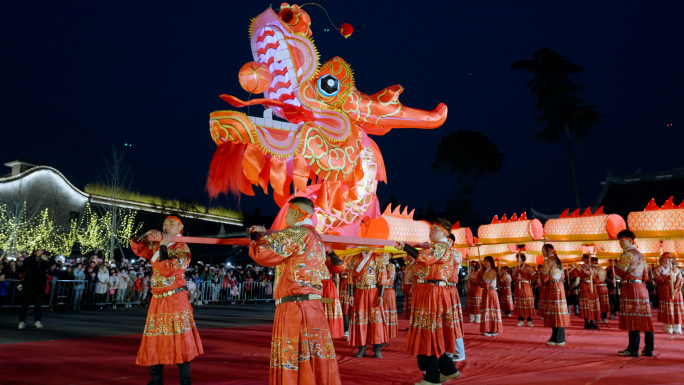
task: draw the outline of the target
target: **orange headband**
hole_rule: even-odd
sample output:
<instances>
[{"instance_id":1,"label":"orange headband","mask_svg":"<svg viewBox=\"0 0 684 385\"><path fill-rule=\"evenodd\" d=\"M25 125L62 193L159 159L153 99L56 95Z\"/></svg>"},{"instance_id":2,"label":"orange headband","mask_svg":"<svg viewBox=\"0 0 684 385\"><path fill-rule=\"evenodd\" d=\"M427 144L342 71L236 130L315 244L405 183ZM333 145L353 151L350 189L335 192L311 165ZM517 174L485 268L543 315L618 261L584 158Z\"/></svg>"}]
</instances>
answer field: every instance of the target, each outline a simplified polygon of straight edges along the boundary
<instances>
[{"instance_id":1,"label":"orange headband","mask_svg":"<svg viewBox=\"0 0 684 385\"><path fill-rule=\"evenodd\" d=\"M439 228L444 232L447 237L450 233L442 226L436 223L433 223L433 225L438 227Z\"/></svg>"},{"instance_id":2,"label":"orange headband","mask_svg":"<svg viewBox=\"0 0 684 385\"><path fill-rule=\"evenodd\" d=\"M181 220L178 217L174 216L167 216L166 220L167 219L171 219L174 220L180 224L181 225L183 224Z\"/></svg>"},{"instance_id":3,"label":"orange headband","mask_svg":"<svg viewBox=\"0 0 684 385\"><path fill-rule=\"evenodd\" d=\"M310 218L311 216L310 214L304 211L299 207L294 204L291 204L290 207L295 209L300 212L303 216L302 218L307 219L305 218Z\"/></svg>"}]
</instances>

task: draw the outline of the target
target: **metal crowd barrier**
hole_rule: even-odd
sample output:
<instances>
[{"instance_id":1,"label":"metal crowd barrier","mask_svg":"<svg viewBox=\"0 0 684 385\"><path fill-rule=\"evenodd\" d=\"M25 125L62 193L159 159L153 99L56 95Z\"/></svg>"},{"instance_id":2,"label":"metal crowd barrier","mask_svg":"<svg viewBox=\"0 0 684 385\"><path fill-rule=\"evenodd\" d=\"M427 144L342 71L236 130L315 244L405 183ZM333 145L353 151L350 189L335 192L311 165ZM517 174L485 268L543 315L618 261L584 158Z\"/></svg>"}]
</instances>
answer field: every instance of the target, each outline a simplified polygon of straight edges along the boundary
<instances>
[{"instance_id":1,"label":"metal crowd barrier","mask_svg":"<svg viewBox=\"0 0 684 385\"><path fill-rule=\"evenodd\" d=\"M100 307L111 306L140 305L146 293L138 292L132 288L118 289L123 291L118 297L117 294L110 295L108 290L103 294L97 292L97 284L85 281L71 280L48 281L45 290L45 298L43 306L55 310L67 310L78 309L86 307ZM21 307L21 295L22 291L18 289L22 281L16 280L7 280L8 283L5 297L0 296L0 308L17 308Z\"/></svg>"},{"instance_id":2,"label":"metal crowd barrier","mask_svg":"<svg viewBox=\"0 0 684 385\"><path fill-rule=\"evenodd\" d=\"M206 282L202 282L195 285L195 290L188 290L188 295L191 302L196 305L235 303L256 302L267 302L273 300L273 282L246 282L229 285L224 286L222 280L221 283Z\"/></svg>"}]
</instances>

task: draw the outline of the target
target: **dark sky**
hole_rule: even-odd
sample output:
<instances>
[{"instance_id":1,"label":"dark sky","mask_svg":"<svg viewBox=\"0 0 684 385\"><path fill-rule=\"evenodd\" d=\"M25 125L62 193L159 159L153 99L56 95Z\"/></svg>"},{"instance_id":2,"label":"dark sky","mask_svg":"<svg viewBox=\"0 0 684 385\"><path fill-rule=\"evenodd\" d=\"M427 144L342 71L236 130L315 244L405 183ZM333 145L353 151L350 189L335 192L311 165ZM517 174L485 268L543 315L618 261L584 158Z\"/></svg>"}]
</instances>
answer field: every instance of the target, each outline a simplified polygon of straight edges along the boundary
<instances>
[{"instance_id":1,"label":"dark sky","mask_svg":"<svg viewBox=\"0 0 684 385\"><path fill-rule=\"evenodd\" d=\"M370 95L392 84L404 85L403 105L431 110L441 101L449 106L449 116L444 126L435 130L394 130L383 137L375 137L386 161L389 184L379 186L380 203L387 202L393 192L399 203L426 210L429 200L438 212L458 187L452 175L435 173L429 168L438 139L460 128L483 131L499 147L505 158L500 175L481 180L476 190L474 204L487 221L492 215L534 209L554 214L574 205L565 146L539 143L531 139L536 129L534 100L525 87L529 75L508 70L512 62L529 57L546 45L586 69L572 80L586 86L580 95L605 116L605 123L597 127L588 143L574 146L582 206L592 205L608 169L616 175L633 174L639 167L645 172L681 167L684 120L684 3L680 1L419 1L383 2L321 1L337 24L349 22L356 32L347 40L331 28L324 13L317 7L304 8L311 14L314 41L324 62L339 55L353 66L357 89ZM209 163L215 148L208 131L208 113L232 108L217 97L224 92L246 99L236 76L241 65L252 60L248 36L249 21L269 6L269 1L169 1L112 2L86 1L54 2L13 1L2 5L0 34L2 161L25 158L55 166L82 187L94 179L112 145L134 144L125 155L133 170L133 189L142 193L208 202L204 186ZM242 197L241 208L252 212L259 205L265 214L278 211L270 196L253 197ZM233 198L222 197L220 204L237 207ZM250 114L259 116L262 108L253 106Z\"/></svg>"}]
</instances>

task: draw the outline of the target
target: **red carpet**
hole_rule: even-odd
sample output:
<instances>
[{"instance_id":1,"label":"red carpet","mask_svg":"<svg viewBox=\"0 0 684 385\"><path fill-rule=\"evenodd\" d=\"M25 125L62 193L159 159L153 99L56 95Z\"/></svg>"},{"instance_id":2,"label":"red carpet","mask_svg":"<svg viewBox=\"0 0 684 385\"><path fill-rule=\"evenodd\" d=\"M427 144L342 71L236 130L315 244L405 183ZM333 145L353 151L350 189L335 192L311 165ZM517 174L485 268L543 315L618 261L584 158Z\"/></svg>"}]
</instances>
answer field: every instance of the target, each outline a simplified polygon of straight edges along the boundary
<instances>
[{"instance_id":1,"label":"red carpet","mask_svg":"<svg viewBox=\"0 0 684 385\"><path fill-rule=\"evenodd\" d=\"M627 343L627 333L617 330L617 320L612 320L599 331L586 331L581 328L581 321L573 317L573 327L566 329L567 343L566 347L548 347L544 343L550 335L550 329L541 327L542 321L536 319L536 328L517 327L515 318L504 318L504 332L496 337L480 336L478 324L466 324L466 348L467 360L458 364L463 377L449 383L489 384L684 384L684 350L683 337L656 332L656 358L628 358L617 356L616 352L625 348ZM115 337L90 338L0 345L0 384L145 384L148 380L147 368L134 365L140 335ZM271 325L199 330L206 352L192 363L193 384L267 384ZM362 359L352 358L356 348L346 346L346 341L338 340L336 345L343 384L412 384L420 379L415 359L404 352L406 321L401 321L400 334L383 353L385 358L380 360L369 357ZM177 368L167 367L165 373L165 384L178 384Z\"/></svg>"}]
</instances>

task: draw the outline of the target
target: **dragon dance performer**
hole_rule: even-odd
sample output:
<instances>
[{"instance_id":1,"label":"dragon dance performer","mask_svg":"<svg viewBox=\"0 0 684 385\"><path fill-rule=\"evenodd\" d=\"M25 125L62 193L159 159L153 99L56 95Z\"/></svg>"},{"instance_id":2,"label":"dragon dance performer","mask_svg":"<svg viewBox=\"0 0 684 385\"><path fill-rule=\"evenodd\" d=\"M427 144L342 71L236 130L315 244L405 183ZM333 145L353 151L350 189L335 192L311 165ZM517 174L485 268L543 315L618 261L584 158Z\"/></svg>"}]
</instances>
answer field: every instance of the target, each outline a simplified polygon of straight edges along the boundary
<instances>
[{"instance_id":1,"label":"dragon dance performer","mask_svg":"<svg viewBox=\"0 0 684 385\"><path fill-rule=\"evenodd\" d=\"M518 316L518 321L517 326L524 326L526 319L528 327L533 327L532 318L535 312L534 297L531 284L535 279L537 274L533 266L526 264L526 254L519 253L517 256L518 267L514 267L511 274L512 278L515 283L514 298L514 304L516 312Z\"/></svg>"},{"instance_id":2,"label":"dragon dance performer","mask_svg":"<svg viewBox=\"0 0 684 385\"><path fill-rule=\"evenodd\" d=\"M350 314L349 318L350 322L349 345L358 347L357 358L366 357L366 344L373 344L374 358L382 358L382 345L388 343L388 331L384 321L384 299L385 281L383 281L385 268L382 256L372 250L365 250L360 254L356 255L350 259L348 268L351 272L349 288Z\"/></svg>"},{"instance_id":3,"label":"dragon dance performer","mask_svg":"<svg viewBox=\"0 0 684 385\"><path fill-rule=\"evenodd\" d=\"M616 319L618 314L620 298L619 280L614 272L614 270L610 265L606 272L606 281L608 289L610 305L611 319Z\"/></svg>"},{"instance_id":4,"label":"dragon dance performer","mask_svg":"<svg viewBox=\"0 0 684 385\"><path fill-rule=\"evenodd\" d=\"M569 314L579 317L579 303L580 281L581 281L579 277L574 277L572 272L577 267L573 266L567 269L566 276L568 279L566 295L567 296L568 308Z\"/></svg>"},{"instance_id":5,"label":"dragon dance performer","mask_svg":"<svg viewBox=\"0 0 684 385\"><path fill-rule=\"evenodd\" d=\"M488 256L483 259L483 273L481 274L479 283L483 290L482 299L482 310L481 308L482 321L480 324L480 332L486 336L495 336L503 331L500 305L497 290L497 285L498 275L495 263L493 257Z\"/></svg>"},{"instance_id":6,"label":"dragon dance performer","mask_svg":"<svg viewBox=\"0 0 684 385\"><path fill-rule=\"evenodd\" d=\"M645 345L642 356L653 357L654 345L654 328L652 320L648 291L642 280L648 276L648 267L644 256L639 252L634 244L635 234L628 230L622 230L617 234L623 253L615 265L615 273L622 278L622 284L620 301L619 328L628 331L629 343L628 348L617 353L621 355L635 357L639 356L640 331L644 331Z\"/></svg>"},{"instance_id":7,"label":"dragon dance performer","mask_svg":"<svg viewBox=\"0 0 684 385\"><path fill-rule=\"evenodd\" d=\"M480 265L476 260L470 263L470 276L468 277L466 297L466 313L469 313L470 317L470 322L479 323L481 322L482 296L482 288L479 283L481 279L482 270Z\"/></svg>"},{"instance_id":8,"label":"dragon dance performer","mask_svg":"<svg viewBox=\"0 0 684 385\"><path fill-rule=\"evenodd\" d=\"M396 266L390 262L391 258L391 253L382 253L383 261L385 265L385 270L382 282L384 289L383 303L384 307L384 319L388 334L388 339L393 339L397 337L398 333L398 325L396 301L396 294L394 288L394 283L396 276Z\"/></svg>"},{"instance_id":9,"label":"dragon dance performer","mask_svg":"<svg viewBox=\"0 0 684 385\"><path fill-rule=\"evenodd\" d=\"M599 295L598 291L594 285L600 283L595 270L591 267L591 258L587 253L582 256L583 264L577 267L571 274L574 277L580 278L580 293L579 297L580 317L585 320L584 329L588 329L599 330L599 327L593 322L601 319L600 312L600 308Z\"/></svg>"},{"instance_id":10,"label":"dragon dance performer","mask_svg":"<svg viewBox=\"0 0 684 385\"><path fill-rule=\"evenodd\" d=\"M512 278L510 273L510 269L507 265L499 269L500 297L501 310L503 310L506 317L510 317L512 312L515 308L513 301L512 290L511 292Z\"/></svg>"},{"instance_id":11,"label":"dragon dance performer","mask_svg":"<svg viewBox=\"0 0 684 385\"><path fill-rule=\"evenodd\" d=\"M453 271L448 281L449 286L449 290L451 294L453 304L454 324L454 329L456 341L455 349L456 353L455 354L447 353L447 355L451 355L453 361L457 362L462 361L466 358L463 337L463 312L462 312L460 296L458 289L459 273L463 257L460 251L456 248L452 248L453 258ZM452 244L455 242L455 237L452 232L448 237Z\"/></svg>"},{"instance_id":12,"label":"dragon dance performer","mask_svg":"<svg viewBox=\"0 0 684 385\"><path fill-rule=\"evenodd\" d=\"M326 258L325 247L310 218L314 210L314 205L308 198L296 197L290 200L286 216L286 228L268 235L262 235L265 230L262 226L253 226L250 230L251 241L249 248L249 256L262 266L276 266L274 297L276 305L271 346L271 354L269 384L300 384L341 384L334 347L322 302L322 279Z\"/></svg>"},{"instance_id":13,"label":"dragon dance performer","mask_svg":"<svg viewBox=\"0 0 684 385\"><path fill-rule=\"evenodd\" d=\"M345 264L345 269L340 273L339 288L339 295L341 306L341 310L343 315L344 331L344 337L347 337L349 332L349 320L348 316L350 312L349 297L349 293L348 288L350 280L350 274L349 269L347 269L347 260L349 257L347 255L343 261Z\"/></svg>"},{"instance_id":14,"label":"dragon dance performer","mask_svg":"<svg viewBox=\"0 0 684 385\"><path fill-rule=\"evenodd\" d=\"M545 259L540 272L540 277L542 284L540 290L544 290L544 297L545 301L544 308L544 327L552 327L552 336L546 343L549 345L565 346L565 327L570 327L570 321L563 282L565 275L561 262L555 252L553 245L549 244L545 244L542 249L542 253Z\"/></svg>"},{"instance_id":15,"label":"dragon dance performer","mask_svg":"<svg viewBox=\"0 0 684 385\"><path fill-rule=\"evenodd\" d=\"M344 336L344 322L342 309L337 289L335 285L334 278L334 274L340 274L346 270L346 264L332 251L327 253L327 257L322 282L323 288L322 292L326 317L329 325L332 338L340 338Z\"/></svg>"},{"instance_id":16,"label":"dragon dance performer","mask_svg":"<svg viewBox=\"0 0 684 385\"><path fill-rule=\"evenodd\" d=\"M451 223L446 220L439 218L434 220L430 229L431 246L419 252L414 248L399 241L397 248L403 249L415 259L417 265L415 286L413 290L412 311L407 339L407 351L417 356L419 370L424 372L423 379L415 385L426 385L439 384L457 378L460 374L451 358L444 353L455 353L455 332L458 322L454 322L453 304L448 282L454 270L453 266L455 254L447 237L451 232Z\"/></svg>"},{"instance_id":17,"label":"dragon dance performer","mask_svg":"<svg viewBox=\"0 0 684 385\"><path fill-rule=\"evenodd\" d=\"M610 300L609 295L607 284L606 285L607 272L599 266L597 257L592 257L591 259L593 267L598 279L598 283L596 286L599 296L599 300L601 316L601 323L607 323L607 317L611 310Z\"/></svg>"},{"instance_id":18,"label":"dragon dance performer","mask_svg":"<svg viewBox=\"0 0 684 385\"><path fill-rule=\"evenodd\" d=\"M156 230L151 230L131 240L131 248L135 255L150 260L152 264L151 291L153 296L150 302L146 323L140 348L136 360L136 364L149 367L151 379L148 385L163 385L163 364L177 364L181 385L191 384L190 361L204 352L194 319L192 307L185 292L185 270L190 265L191 255L188 244L171 242L171 238L182 233L183 225L180 219L174 216L168 216L163 223L163 233ZM150 237L161 241L149 241Z\"/></svg>"},{"instance_id":19,"label":"dragon dance performer","mask_svg":"<svg viewBox=\"0 0 684 385\"><path fill-rule=\"evenodd\" d=\"M658 285L659 300L658 315L658 321L663 322L663 328L666 333L673 334L682 334L681 324L684 319L684 303L681 290L683 282L681 275L681 270L677 268L676 260L671 253L665 252L660 259L660 265L653 269L654 278Z\"/></svg>"},{"instance_id":20,"label":"dragon dance performer","mask_svg":"<svg viewBox=\"0 0 684 385\"><path fill-rule=\"evenodd\" d=\"M415 263L415 259L409 255L405 255L405 260L409 262L406 267L404 273L402 285L402 289L404 294L403 315L403 319L410 320L411 311L412 295L412 291L415 278L415 272L417 267Z\"/></svg>"}]
</instances>

